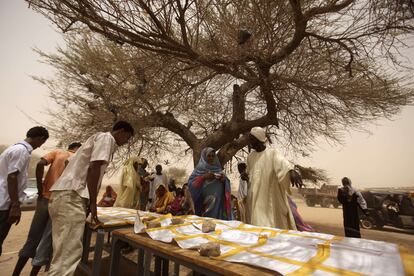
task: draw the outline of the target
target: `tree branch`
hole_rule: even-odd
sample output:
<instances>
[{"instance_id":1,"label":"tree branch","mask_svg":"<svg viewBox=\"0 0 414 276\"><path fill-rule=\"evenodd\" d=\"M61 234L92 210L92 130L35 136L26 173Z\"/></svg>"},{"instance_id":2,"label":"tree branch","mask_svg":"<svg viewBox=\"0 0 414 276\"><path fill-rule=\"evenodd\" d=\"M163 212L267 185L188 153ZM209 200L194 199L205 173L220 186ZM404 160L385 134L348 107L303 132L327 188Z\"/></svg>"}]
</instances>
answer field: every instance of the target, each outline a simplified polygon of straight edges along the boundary
<instances>
[{"instance_id":1,"label":"tree branch","mask_svg":"<svg viewBox=\"0 0 414 276\"><path fill-rule=\"evenodd\" d=\"M345 67L345 68L348 72L350 77L352 77L352 63L354 60L354 54L350 47L343 42L343 40L338 38L338 39L326 37L319 35L314 33L306 32L306 36L309 37L313 37L319 40L331 43L335 43L339 45L343 48L348 52L350 57L348 63Z\"/></svg>"},{"instance_id":2,"label":"tree branch","mask_svg":"<svg viewBox=\"0 0 414 276\"><path fill-rule=\"evenodd\" d=\"M240 150L248 145L249 143L248 135L244 134L239 138L232 141L226 144L221 147L218 153L218 157L220 161L220 163L224 165L225 164L230 160L231 160L234 155Z\"/></svg>"},{"instance_id":3,"label":"tree branch","mask_svg":"<svg viewBox=\"0 0 414 276\"><path fill-rule=\"evenodd\" d=\"M303 16L300 4L300 0L289 0L292 9L294 21L295 29L294 34L291 40L283 47L273 55L270 59L270 65L275 64L283 60L295 50L300 44L305 35L306 28L307 24L307 20Z\"/></svg>"},{"instance_id":4,"label":"tree branch","mask_svg":"<svg viewBox=\"0 0 414 276\"><path fill-rule=\"evenodd\" d=\"M185 10L187 7L187 5L184 6L184 9L181 5L181 1L180 0L176 0L178 10L179 14L177 21L179 23L181 31L181 35L183 40L184 46L185 46L189 49L191 49L188 39L186 27L185 18Z\"/></svg>"},{"instance_id":5,"label":"tree branch","mask_svg":"<svg viewBox=\"0 0 414 276\"><path fill-rule=\"evenodd\" d=\"M197 142L197 138L193 132L186 126L178 121L171 113L163 113L158 111L144 117L140 120L142 123L142 127L161 127L165 128L174 133L178 135L187 143L189 147L193 148Z\"/></svg>"},{"instance_id":6,"label":"tree branch","mask_svg":"<svg viewBox=\"0 0 414 276\"><path fill-rule=\"evenodd\" d=\"M334 4L318 7L312 8L304 13L304 16L305 20L309 20L313 17L317 15L337 12L345 8L350 5L355 1L353 0L344 0L344 1L338 4Z\"/></svg>"},{"instance_id":7,"label":"tree branch","mask_svg":"<svg viewBox=\"0 0 414 276\"><path fill-rule=\"evenodd\" d=\"M231 121L238 122L245 120L245 98L246 94L241 90L239 85L235 84L233 87L232 102L233 111Z\"/></svg>"}]
</instances>

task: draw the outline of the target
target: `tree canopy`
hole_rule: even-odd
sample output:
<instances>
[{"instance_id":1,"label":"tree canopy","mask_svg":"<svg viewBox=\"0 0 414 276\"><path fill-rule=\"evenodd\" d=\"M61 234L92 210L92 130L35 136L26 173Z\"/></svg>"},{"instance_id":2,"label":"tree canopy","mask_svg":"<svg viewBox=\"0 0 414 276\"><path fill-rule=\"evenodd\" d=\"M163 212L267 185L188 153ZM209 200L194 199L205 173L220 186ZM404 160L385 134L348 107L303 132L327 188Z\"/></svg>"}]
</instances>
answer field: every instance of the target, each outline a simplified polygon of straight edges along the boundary
<instances>
[{"instance_id":1,"label":"tree canopy","mask_svg":"<svg viewBox=\"0 0 414 276\"><path fill-rule=\"evenodd\" d=\"M56 116L58 126L63 130L62 138L77 134L86 135L121 118L126 118L140 129L140 136L135 145L142 148L144 144L167 150L182 141L192 149L195 163L203 147L210 146L218 150L220 159L225 163L248 143L245 133L255 126L267 127L269 133L279 142L296 150L309 149L319 136L338 141L345 130L362 127L366 122L394 115L413 100L413 91L404 77L389 69L388 63L402 69L399 50L408 34L414 30L412 1L406 0L326 0L252 1L221 0L155 1L135 0L125 1L29 0L30 6L45 15L67 33L67 49L61 48L56 54L39 53L58 70L59 76L53 80L40 80L50 86L53 98L65 110Z\"/></svg>"}]
</instances>

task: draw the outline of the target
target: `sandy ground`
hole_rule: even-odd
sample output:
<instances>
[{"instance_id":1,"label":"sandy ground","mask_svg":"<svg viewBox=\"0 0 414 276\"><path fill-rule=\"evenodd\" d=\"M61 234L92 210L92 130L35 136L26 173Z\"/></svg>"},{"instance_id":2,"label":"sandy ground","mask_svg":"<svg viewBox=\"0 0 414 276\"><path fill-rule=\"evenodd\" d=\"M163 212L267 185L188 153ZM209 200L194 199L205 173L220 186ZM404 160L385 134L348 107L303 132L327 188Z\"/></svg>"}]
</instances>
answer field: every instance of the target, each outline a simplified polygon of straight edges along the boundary
<instances>
[{"instance_id":1,"label":"sandy ground","mask_svg":"<svg viewBox=\"0 0 414 276\"><path fill-rule=\"evenodd\" d=\"M17 259L18 250L20 250L26 239L34 211L24 211L22 217L20 224L16 226L13 226L3 245L3 254L0 258L0 266L1 268L0 275L11 275ZM297 201L298 208L300 213L307 222L308 222L319 232L329 233L337 235L343 235L342 220L342 209L314 207L308 207L301 201ZM362 230L362 234L363 238L390 242L402 244L408 246L414 253L414 231L404 231L393 228L386 228L382 231L374 230ZM21 275L29 275L30 271L31 265L27 264ZM46 273L42 272L38 275L47 275Z\"/></svg>"},{"instance_id":2,"label":"sandy ground","mask_svg":"<svg viewBox=\"0 0 414 276\"><path fill-rule=\"evenodd\" d=\"M1 257L0 255L0 274L5 276L12 275L13 270L18 258L18 252L22 247L25 243L30 226L34 212L35 211L22 211L22 217L20 223L16 226L12 226L12 227L6 239L3 244L3 252ZM31 265L30 260L24 269L21 275L29 275L30 273ZM37 275L48 275L43 270Z\"/></svg>"},{"instance_id":3,"label":"sandy ground","mask_svg":"<svg viewBox=\"0 0 414 276\"><path fill-rule=\"evenodd\" d=\"M305 220L313 226L317 232L329 233L340 236L344 236L343 227L342 209L315 207L307 207L303 201L296 201L299 209L299 212ZM403 230L385 226L383 230L368 230L362 229L361 232L362 238L401 244L407 246L414 252L414 230Z\"/></svg>"}]
</instances>

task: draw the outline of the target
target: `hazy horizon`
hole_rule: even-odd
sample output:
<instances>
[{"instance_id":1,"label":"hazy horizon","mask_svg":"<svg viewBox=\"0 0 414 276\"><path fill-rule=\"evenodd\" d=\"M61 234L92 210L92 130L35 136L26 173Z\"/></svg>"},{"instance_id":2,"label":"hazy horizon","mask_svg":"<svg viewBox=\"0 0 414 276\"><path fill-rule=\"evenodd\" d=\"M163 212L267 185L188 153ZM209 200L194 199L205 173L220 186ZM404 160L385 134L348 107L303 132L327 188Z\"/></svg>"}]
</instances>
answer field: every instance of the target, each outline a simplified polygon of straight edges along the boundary
<instances>
[{"instance_id":1,"label":"hazy horizon","mask_svg":"<svg viewBox=\"0 0 414 276\"><path fill-rule=\"evenodd\" d=\"M47 124L51 119L45 112L48 106L52 104L48 96L47 88L34 80L29 76L53 76L53 68L39 62L39 56L31 49L35 47L44 51L53 52L58 44L64 45L61 36L51 22L39 14L27 8L27 4L23 1L1 1L0 6L0 32L2 39L0 46L0 91L1 95L0 108L1 123L0 144L11 144L23 139L27 130L35 124L29 117L42 124ZM414 135L414 106L405 106L400 114L389 120L384 119L367 126L367 130L371 133L351 131L344 134L344 145L331 145L325 142L320 143L311 157L295 159L299 164L320 168L326 170L332 180L332 184L339 184L340 179L344 176L349 176L356 187L365 187L414 186L414 176L411 170L411 166L414 162L414 149L412 142ZM41 154L55 147L56 142L51 139L36 153ZM414 52L412 46L406 53L411 62L411 67L414 63Z\"/></svg>"}]
</instances>

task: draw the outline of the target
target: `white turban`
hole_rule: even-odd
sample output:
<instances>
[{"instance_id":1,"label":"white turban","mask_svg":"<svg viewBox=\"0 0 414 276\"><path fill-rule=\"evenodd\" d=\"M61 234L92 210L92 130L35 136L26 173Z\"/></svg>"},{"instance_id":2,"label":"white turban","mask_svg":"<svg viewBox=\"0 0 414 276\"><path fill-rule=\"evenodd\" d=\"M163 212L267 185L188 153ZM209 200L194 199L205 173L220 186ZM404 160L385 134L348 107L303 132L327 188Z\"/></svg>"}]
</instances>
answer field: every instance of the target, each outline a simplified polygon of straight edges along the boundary
<instances>
[{"instance_id":1,"label":"white turban","mask_svg":"<svg viewBox=\"0 0 414 276\"><path fill-rule=\"evenodd\" d=\"M265 143L267 139L266 137L266 133L264 129L260 127L253 127L250 132L251 136L252 135L260 141L260 142Z\"/></svg>"}]
</instances>

